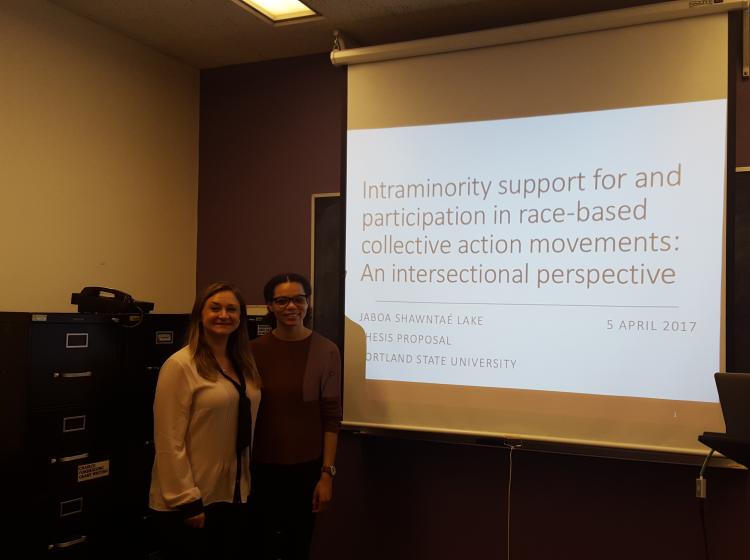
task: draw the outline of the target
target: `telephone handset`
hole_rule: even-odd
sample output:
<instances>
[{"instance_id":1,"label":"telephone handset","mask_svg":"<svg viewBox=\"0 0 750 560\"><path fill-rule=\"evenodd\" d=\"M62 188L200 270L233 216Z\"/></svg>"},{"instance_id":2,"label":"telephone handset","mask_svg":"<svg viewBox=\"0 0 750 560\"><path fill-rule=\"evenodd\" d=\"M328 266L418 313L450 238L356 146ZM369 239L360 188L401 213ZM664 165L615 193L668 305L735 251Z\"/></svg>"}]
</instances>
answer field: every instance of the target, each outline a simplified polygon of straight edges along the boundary
<instances>
[{"instance_id":1,"label":"telephone handset","mask_svg":"<svg viewBox=\"0 0 750 560\"><path fill-rule=\"evenodd\" d=\"M135 301L132 296L122 291L110 288L102 287L89 286L83 288L80 293L72 293L71 300L71 304L78 304L78 312L108 313L110 314L147 313L153 309L153 303Z\"/></svg>"},{"instance_id":2,"label":"telephone handset","mask_svg":"<svg viewBox=\"0 0 750 560\"><path fill-rule=\"evenodd\" d=\"M86 287L81 291L81 295L91 297L93 296L101 298L110 298L119 304L131 304L134 302L134 298L128 294L119 290L102 287Z\"/></svg>"}]
</instances>

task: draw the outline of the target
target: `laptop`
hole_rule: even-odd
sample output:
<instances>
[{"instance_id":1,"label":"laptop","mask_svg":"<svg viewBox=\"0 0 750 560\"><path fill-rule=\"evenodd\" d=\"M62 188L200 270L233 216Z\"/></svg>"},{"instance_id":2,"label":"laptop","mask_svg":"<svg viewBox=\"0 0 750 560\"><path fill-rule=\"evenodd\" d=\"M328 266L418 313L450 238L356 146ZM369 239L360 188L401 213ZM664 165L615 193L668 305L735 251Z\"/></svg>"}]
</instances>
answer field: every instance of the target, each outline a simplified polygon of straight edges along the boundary
<instances>
[{"instance_id":1,"label":"laptop","mask_svg":"<svg viewBox=\"0 0 750 560\"><path fill-rule=\"evenodd\" d=\"M750 373L730 373L718 372L714 375L726 429L726 436L732 439L750 443Z\"/></svg>"}]
</instances>

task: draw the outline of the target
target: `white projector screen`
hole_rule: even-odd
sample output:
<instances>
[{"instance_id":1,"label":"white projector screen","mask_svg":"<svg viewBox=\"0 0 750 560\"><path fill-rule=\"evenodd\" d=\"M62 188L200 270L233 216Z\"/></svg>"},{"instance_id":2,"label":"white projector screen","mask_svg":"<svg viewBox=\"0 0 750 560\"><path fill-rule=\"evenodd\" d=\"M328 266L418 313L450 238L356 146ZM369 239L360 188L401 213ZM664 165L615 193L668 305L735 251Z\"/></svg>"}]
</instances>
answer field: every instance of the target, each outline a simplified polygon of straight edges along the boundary
<instances>
[{"instance_id":1,"label":"white projector screen","mask_svg":"<svg viewBox=\"0 0 750 560\"><path fill-rule=\"evenodd\" d=\"M347 424L694 453L705 449L695 438L705 430L724 431L712 373L723 369L723 295L727 93L727 15L713 15L458 52L359 65L349 67L346 197L344 419Z\"/></svg>"}]
</instances>

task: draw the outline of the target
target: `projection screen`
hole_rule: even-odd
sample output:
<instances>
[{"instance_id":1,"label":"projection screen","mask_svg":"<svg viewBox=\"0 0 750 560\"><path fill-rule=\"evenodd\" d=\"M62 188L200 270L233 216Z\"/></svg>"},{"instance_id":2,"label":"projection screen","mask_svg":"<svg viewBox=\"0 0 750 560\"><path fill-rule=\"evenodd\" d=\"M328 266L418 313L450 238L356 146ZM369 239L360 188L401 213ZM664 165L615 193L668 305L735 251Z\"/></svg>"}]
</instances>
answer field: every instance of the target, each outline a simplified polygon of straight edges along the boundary
<instances>
[{"instance_id":1,"label":"projection screen","mask_svg":"<svg viewBox=\"0 0 750 560\"><path fill-rule=\"evenodd\" d=\"M712 373L723 369L723 306L727 112L727 15L716 14L469 50L349 66L346 196L344 421L348 425L469 434L623 448L689 453L706 451L695 438L704 431L724 431Z\"/></svg>"}]
</instances>

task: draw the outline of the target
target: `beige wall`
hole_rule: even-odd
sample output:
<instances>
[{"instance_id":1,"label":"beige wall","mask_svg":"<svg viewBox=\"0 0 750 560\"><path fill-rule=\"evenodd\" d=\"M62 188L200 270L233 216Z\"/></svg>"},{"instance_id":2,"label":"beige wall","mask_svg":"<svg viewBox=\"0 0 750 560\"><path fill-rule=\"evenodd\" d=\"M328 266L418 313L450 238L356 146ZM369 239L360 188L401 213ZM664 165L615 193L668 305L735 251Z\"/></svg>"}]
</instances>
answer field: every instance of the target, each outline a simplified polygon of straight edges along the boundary
<instances>
[{"instance_id":1,"label":"beige wall","mask_svg":"<svg viewBox=\"0 0 750 560\"><path fill-rule=\"evenodd\" d=\"M197 225L199 79L198 71L43 0L3 0L0 6L0 311L75 311L69 296L87 285L102 285L127 291L137 299L155 302L157 312L188 312L195 293Z\"/></svg>"}]
</instances>

